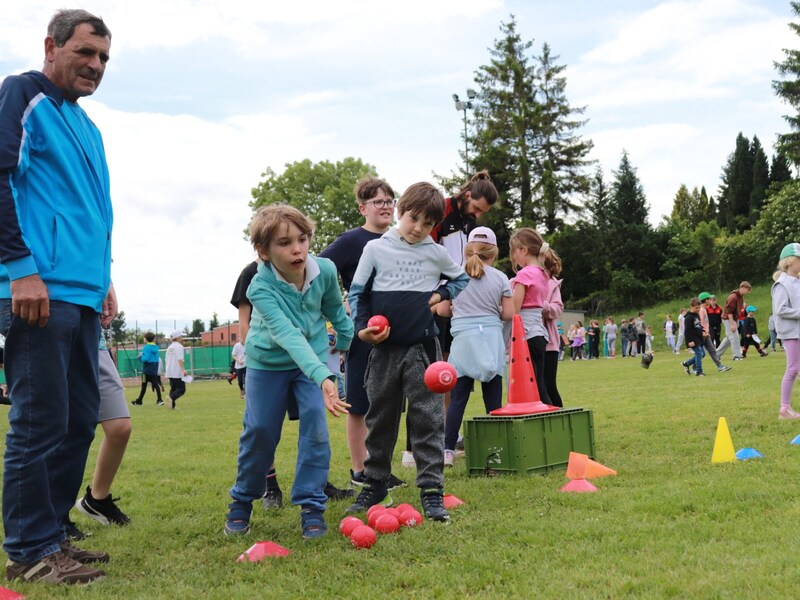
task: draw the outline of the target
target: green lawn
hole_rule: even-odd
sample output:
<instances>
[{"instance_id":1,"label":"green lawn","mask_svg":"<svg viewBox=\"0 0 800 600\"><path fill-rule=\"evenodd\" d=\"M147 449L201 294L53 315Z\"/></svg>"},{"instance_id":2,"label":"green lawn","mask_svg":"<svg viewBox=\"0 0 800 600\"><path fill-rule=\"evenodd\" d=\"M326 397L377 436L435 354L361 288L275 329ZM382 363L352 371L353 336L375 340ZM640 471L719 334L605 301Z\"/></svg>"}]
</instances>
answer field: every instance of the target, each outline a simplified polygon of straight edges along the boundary
<instances>
[{"instance_id":1,"label":"green lawn","mask_svg":"<svg viewBox=\"0 0 800 600\"><path fill-rule=\"evenodd\" d=\"M77 523L94 534L85 546L106 549L112 556L106 580L80 590L16 584L11 586L31 598L56 597L107 598L330 598L480 597L489 598L615 598L619 597L746 598L796 597L794 550L800 547L800 501L796 493L800 447L788 444L800 431L800 423L777 421L779 382L784 366L783 354L749 358L724 375L710 369L707 378L687 377L672 354L658 353L650 370L640 369L638 359L562 362L559 381L566 403L594 410L597 460L619 471L619 476L598 480L596 494L565 494L558 491L565 481L563 472L531 476L467 477L462 459L446 474L447 490L465 500L448 525L431 523L380 539L371 550L354 550L336 529L347 503L333 503L327 512L331 533L321 541L307 542L300 537L298 508L291 506L267 515L258 505L254 510L253 533L245 539L230 539L221 534L229 487L234 481L242 408L237 389L223 381L193 383L177 412L150 403L134 410L134 434L114 490L134 524L125 528L105 528L76 514ZM718 417L726 416L736 449L753 446L766 457L762 460L712 466L710 460ZM235 558L256 540L272 540L292 550L290 557L254 564L236 564ZM343 485L349 472L342 420L330 419L333 447L332 481ZM277 462L287 492L295 460L296 426L287 422ZM396 502L419 502L413 486L393 494ZM398 466L396 473L412 481L412 472ZM475 415L482 403L474 397L469 408Z\"/></svg>"}]
</instances>

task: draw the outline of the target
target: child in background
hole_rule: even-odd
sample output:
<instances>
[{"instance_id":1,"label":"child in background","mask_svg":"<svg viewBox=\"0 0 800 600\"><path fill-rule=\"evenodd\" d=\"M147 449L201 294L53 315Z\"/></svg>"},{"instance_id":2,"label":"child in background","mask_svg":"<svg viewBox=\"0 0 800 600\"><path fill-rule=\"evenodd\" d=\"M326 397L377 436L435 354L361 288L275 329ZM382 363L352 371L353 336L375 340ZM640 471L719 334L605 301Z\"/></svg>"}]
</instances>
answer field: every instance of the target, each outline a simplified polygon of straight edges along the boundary
<instances>
[{"instance_id":1,"label":"child in background","mask_svg":"<svg viewBox=\"0 0 800 600\"><path fill-rule=\"evenodd\" d=\"M336 338L335 331L332 324L328 320L326 327L329 341L327 365L329 369L336 377L338 393L340 399L346 399L344 385L344 379L342 375L342 352L336 349Z\"/></svg>"},{"instance_id":2,"label":"child in background","mask_svg":"<svg viewBox=\"0 0 800 600\"><path fill-rule=\"evenodd\" d=\"M786 357L786 368L781 385L781 402L778 419L800 419L800 414L791 408L791 398L794 383L800 373L800 278L800 243L789 243L782 249L776 271L773 275L774 284L771 289L773 312L776 332L782 341Z\"/></svg>"},{"instance_id":3,"label":"child in background","mask_svg":"<svg viewBox=\"0 0 800 600\"><path fill-rule=\"evenodd\" d=\"M157 405L161 407L164 403L161 396L159 369L159 347L154 343L155 335L151 332L147 332L144 336L146 343L143 348L139 358L142 363L142 380L140 393L137 399L130 403L134 405L142 405L145 392L148 384L151 384L157 396Z\"/></svg>"},{"instance_id":4,"label":"child in background","mask_svg":"<svg viewBox=\"0 0 800 600\"><path fill-rule=\"evenodd\" d=\"M757 324L755 317L757 311L757 307L750 305L746 307L746 317L744 321L743 334L742 354L745 358L749 347L754 346L761 357L766 357L767 353L761 348L761 341L758 335ZM765 342L764 347L768 346Z\"/></svg>"},{"instance_id":5,"label":"child in background","mask_svg":"<svg viewBox=\"0 0 800 600\"><path fill-rule=\"evenodd\" d=\"M616 344L616 340L617 336L618 328L614 321L613 317L608 317L607 321L606 330L607 341L609 353L609 358L615 358Z\"/></svg>"},{"instance_id":6,"label":"child in background","mask_svg":"<svg viewBox=\"0 0 800 600\"><path fill-rule=\"evenodd\" d=\"M549 400L553 406L563 407L563 402L557 387L557 378L558 362L562 359L563 347L563 333L561 329L561 322L556 321L563 313L563 302L561 296L561 285L563 280L555 279L561 270L559 257L558 273L548 279L548 292L543 305L543 315L545 326L548 332L548 341L545 351L545 359L544 363L545 379Z\"/></svg>"},{"instance_id":7,"label":"child in background","mask_svg":"<svg viewBox=\"0 0 800 600\"><path fill-rule=\"evenodd\" d=\"M635 357L639 352L639 336L636 322L636 318L632 316L628 320L628 336L629 340L628 351L628 356Z\"/></svg>"},{"instance_id":8,"label":"child in background","mask_svg":"<svg viewBox=\"0 0 800 600\"><path fill-rule=\"evenodd\" d=\"M503 380L502 375L505 370L505 345L503 337L503 321L509 321L513 318L514 310L511 287L507 276L492 266L498 255L497 239L493 231L486 227L477 227L470 232L465 250L465 270L470 279L465 289L451 302L443 301L437 307L438 316L451 317L451 333L453 337L448 362L455 367L458 377L457 383L451 391L451 400L446 414L445 425L444 467L454 466L456 444L465 409L475 381L480 381L486 414L502 406Z\"/></svg>"},{"instance_id":9,"label":"child in background","mask_svg":"<svg viewBox=\"0 0 800 600\"><path fill-rule=\"evenodd\" d=\"M783 346L782 341L778 338L777 333L775 326L775 318L773 313L771 313L768 320L768 326L770 337L770 344L773 352L777 352L776 343L781 346L781 351L783 350Z\"/></svg>"},{"instance_id":10,"label":"child in background","mask_svg":"<svg viewBox=\"0 0 800 600\"><path fill-rule=\"evenodd\" d=\"M599 354L601 331L598 320L591 320L590 327L590 335L589 339L590 349L590 358L599 359L600 354Z\"/></svg>"},{"instance_id":11,"label":"child in background","mask_svg":"<svg viewBox=\"0 0 800 600\"><path fill-rule=\"evenodd\" d=\"M232 352L232 356L234 368L234 372L237 379L240 390L240 398L244 398L246 381L246 351L242 341L240 338L233 347Z\"/></svg>"},{"instance_id":12,"label":"child in background","mask_svg":"<svg viewBox=\"0 0 800 600\"><path fill-rule=\"evenodd\" d=\"M545 327L542 312L548 292L548 280L561 272L561 262L557 255L543 239L539 233L531 228L522 228L515 231L510 238L510 259L516 276L512 287L515 309L522 317L526 338L535 375L540 398L543 403L550 404L544 373L544 364L548 333Z\"/></svg>"},{"instance_id":13,"label":"child in background","mask_svg":"<svg viewBox=\"0 0 800 600\"><path fill-rule=\"evenodd\" d=\"M427 182L412 184L397 202L398 224L380 237L366 244L351 284L349 298L351 312L359 338L372 345L365 375L365 384L370 406L365 418L369 430L366 441L365 481L357 500L347 509L346 513L361 513L376 504L392 504L387 487L391 474L391 457L397 441L402 407L406 400L412 451L417 469L416 480L425 517L437 521L450 520L443 501L444 439L444 395L430 391L424 384L424 374L429 364L442 359L433 313L438 302L454 299L470 280L461 267L455 263L445 247L434 242L429 233L443 218L445 203L440 191ZM379 328L366 326L370 317L379 314L386 317L391 325L378 334Z\"/></svg>"},{"instance_id":14,"label":"child in background","mask_svg":"<svg viewBox=\"0 0 800 600\"><path fill-rule=\"evenodd\" d=\"M664 324L664 331L669 350L674 353L676 348L675 345L676 340L675 337L675 325L670 314L667 314Z\"/></svg>"},{"instance_id":15,"label":"child in background","mask_svg":"<svg viewBox=\"0 0 800 600\"><path fill-rule=\"evenodd\" d=\"M621 341L621 354L623 358L627 357L628 355L629 338L628 333L627 319L622 319L619 328L619 334Z\"/></svg>"},{"instance_id":16,"label":"child in background","mask_svg":"<svg viewBox=\"0 0 800 600\"><path fill-rule=\"evenodd\" d=\"M685 324L684 322L687 311L685 308L681 308L678 319L678 337L675 345L675 349L674 354L679 354L682 347L685 341Z\"/></svg>"},{"instance_id":17,"label":"child in background","mask_svg":"<svg viewBox=\"0 0 800 600\"><path fill-rule=\"evenodd\" d=\"M184 364L184 348L181 343L184 335L182 331L178 330L173 330L170 336L172 340L166 351L166 375L169 380L170 386L169 396L171 400L171 408L175 410L177 399L184 395L186 391L186 384L182 378L187 376L187 372Z\"/></svg>"},{"instance_id":18,"label":"child in background","mask_svg":"<svg viewBox=\"0 0 800 600\"><path fill-rule=\"evenodd\" d=\"M651 326L645 326L645 353L652 353L653 349L653 343L654 337Z\"/></svg>"},{"instance_id":19,"label":"child in background","mask_svg":"<svg viewBox=\"0 0 800 600\"><path fill-rule=\"evenodd\" d=\"M339 399L335 376L326 366L329 340L325 324L330 319L337 333L336 349L347 350L353 335L353 326L344 309L335 266L328 259L309 257L308 250L314 230L313 224L298 209L284 205L272 205L260 208L250 223L250 239L261 261L246 293L253 310L246 340L247 366L246 403L240 440L236 482L229 492L232 499L223 532L229 535L249 533L252 502L264 496L266 485L265 474L273 462L290 396L296 401L299 414L299 432L296 473L292 490L292 503L301 506L301 528L304 539L318 538L328 533L324 515L327 498L325 491L329 468L330 452L326 410L335 416L347 412L348 405Z\"/></svg>"},{"instance_id":20,"label":"child in background","mask_svg":"<svg viewBox=\"0 0 800 600\"><path fill-rule=\"evenodd\" d=\"M692 298L690 302L690 307L689 312L685 315L684 324L686 344L694 353L694 357L686 361L682 361L681 364L688 375L692 375L692 367L694 370L694 374L698 376L705 376L702 369L702 359L705 353L703 341L703 330L699 315L700 309L700 300L697 298Z\"/></svg>"},{"instance_id":21,"label":"child in background","mask_svg":"<svg viewBox=\"0 0 800 600\"><path fill-rule=\"evenodd\" d=\"M581 321L577 321L575 325L574 337L571 346L574 352L571 360L579 360L584 358L583 353L583 349L585 342L586 331Z\"/></svg>"}]
</instances>

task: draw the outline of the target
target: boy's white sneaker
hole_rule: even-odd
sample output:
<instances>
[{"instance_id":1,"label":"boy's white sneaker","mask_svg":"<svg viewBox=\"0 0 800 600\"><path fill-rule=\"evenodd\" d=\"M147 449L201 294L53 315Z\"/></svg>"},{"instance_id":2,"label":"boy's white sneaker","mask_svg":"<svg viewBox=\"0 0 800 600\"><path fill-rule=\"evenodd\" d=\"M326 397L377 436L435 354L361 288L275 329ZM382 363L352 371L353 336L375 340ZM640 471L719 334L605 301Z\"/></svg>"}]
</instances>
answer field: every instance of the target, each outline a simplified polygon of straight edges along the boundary
<instances>
[{"instance_id":1,"label":"boy's white sneaker","mask_svg":"<svg viewBox=\"0 0 800 600\"><path fill-rule=\"evenodd\" d=\"M415 468L416 464L413 455L410 451L403 451L401 462L401 467L411 468Z\"/></svg>"},{"instance_id":2,"label":"boy's white sneaker","mask_svg":"<svg viewBox=\"0 0 800 600\"><path fill-rule=\"evenodd\" d=\"M444 451L444 467L453 467L455 458L455 451L446 449Z\"/></svg>"}]
</instances>

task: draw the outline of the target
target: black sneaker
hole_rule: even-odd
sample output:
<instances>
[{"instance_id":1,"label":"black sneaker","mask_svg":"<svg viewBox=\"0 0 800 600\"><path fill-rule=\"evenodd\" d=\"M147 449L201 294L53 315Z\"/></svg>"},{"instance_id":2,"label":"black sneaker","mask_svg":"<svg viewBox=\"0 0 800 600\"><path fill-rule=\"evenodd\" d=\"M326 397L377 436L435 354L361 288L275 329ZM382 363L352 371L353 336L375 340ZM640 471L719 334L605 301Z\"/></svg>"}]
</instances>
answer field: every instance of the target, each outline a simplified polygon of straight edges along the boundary
<instances>
[{"instance_id":1,"label":"black sneaker","mask_svg":"<svg viewBox=\"0 0 800 600\"><path fill-rule=\"evenodd\" d=\"M326 484L324 491L329 500L333 500L335 501L353 497L355 495L355 491L351 489L342 489L338 488L329 481Z\"/></svg>"},{"instance_id":2,"label":"black sneaker","mask_svg":"<svg viewBox=\"0 0 800 600\"><path fill-rule=\"evenodd\" d=\"M699 377L704 377L706 376L705 373L701 372L695 373L695 375Z\"/></svg>"},{"instance_id":3,"label":"black sneaker","mask_svg":"<svg viewBox=\"0 0 800 600\"><path fill-rule=\"evenodd\" d=\"M351 485L361 487L366 483L366 478L363 471L355 472L352 470L350 470L351 478Z\"/></svg>"},{"instance_id":4,"label":"black sneaker","mask_svg":"<svg viewBox=\"0 0 800 600\"><path fill-rule=\"evenodd\" d=\"M262 505L265 510L280 509L282 506L283 497L281 488L277 488L275 489L267 489L262 499Z\"/></svg>"},{"instance_id":5,"label":"black sneaker","mask_svg":"<svg viewBox=\"0 0 800 600\"><path fill-rule=\"evenodd\" d=\"M116 502L121 498L113 498L110 493L103 499L99 500L94 498L91 493L91 487L87 487L87 491L83 498L78 500L75 506L78 511L104 525L113 524L122 526L130 523L130 518L117 507Z\"/></svg>"},{"instance_id":6,"label":"black sneaker","mask_svg":"<svg viewBox=\"0 0 800 600\"><path fill-rule=\"evenodd\" d=\"M449 512L444 508L443 493L442 488L429 488L421 490L420 496L425 518L444 522L449 521Z\"/></svg>"},{"instance_id":7,"label":"black sneaker","mask_svg":"<svg viewBox=\"0 0 800 600\"><path fill-rule=\"evenodd\" d=\"M139 400L136 400L131 402L131 404L135 406L140 406L144 403L143 402Z\"/></svg>"},{"instance_id":8,"label":"black sneaker","mask_svg":"<svg viewBox=\"0 0 800 600\"><path fill-rule=\"evenodd\" d=\"M163 406L164 404L164 402L162 401L157 401L156 404L158 406Z\"/></svg>"},{"instance_id":9,"label":"black sneaker","mask_svg":"<svg viewBox=\"0 0 800 600\"><path fill-rule=\"evenodd\" d=\"M681 364L685 371L687 375L692 375L692 372L690 366L683 362L681 362Z\"/></svg>"},{"instance_id":10,"label":"black sneaker","mask_svg":"<svg viewBox=\"0 0 800 600\"><path fill-rule=\"evenodd\" d=\"M86 539L87 534L77 528L76 524L71 520L68 517L64 519L65 532L68 537L68 539L79 541Z\"/></svg>"},{"instance_id":11,"label":"black sneaker","mask_svg":"<svg viewBox=\"0 0 800 600\"><path fill-rule=\"evenodd\" d=\"M381 504L388 507L392 505L393 501L389 495L386 487L378 483L372 482L364 484L355 502L345 510L345 514L352 514L364 512L374 505Z\"/></svg>"},{"instance_id":12,"label":"black sneaker","mask_svg":"<svg viewBox=\"0 0 800 600\"><path fill-rule=\"evenodd\" d=\"M388 491L403 487L407 485L406 481L400 479L392 474L391 473L388 480L386 486Z\"/></svg>"}]
</instances>

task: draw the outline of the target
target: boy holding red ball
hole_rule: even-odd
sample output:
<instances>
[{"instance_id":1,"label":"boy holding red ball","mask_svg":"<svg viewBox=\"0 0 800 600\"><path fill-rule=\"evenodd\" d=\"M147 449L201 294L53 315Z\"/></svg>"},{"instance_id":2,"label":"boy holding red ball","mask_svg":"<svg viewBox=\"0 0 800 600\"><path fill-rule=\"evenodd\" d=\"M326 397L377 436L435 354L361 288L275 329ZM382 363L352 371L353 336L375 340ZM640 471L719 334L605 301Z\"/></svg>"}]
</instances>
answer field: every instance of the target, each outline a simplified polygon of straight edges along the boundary
<instances>
[{"instance_id":1,"label":"boy holding red ball","mask_svg":"<svg viewBox=\"0 0 800 600\"><path fill-rule=\"evenodd\" d=\"M441 192L430 184L422 182L410 186L397 202L398 225L381 237L366 244L350 288L349 301L358 337L374 346L370 354L365 376L369 407L366 417L367 428L365 472L366 482L355 503L347 509L347 513L363 512L375 504L392 504L388 494L387 483L391 474L391 459L397 440L403 402L407 397L412 449L417 467L416 485L421 489L421 500L426 518L442 521L450 519L443 503L444 404L442 394L432 392L423 384L426 367L442 358L433 313L438 302L452 299L464 288L469 280L463 269L454 262L444 247L436 244L429 233L443 218L445 204ZM379 327L367 325L370 316L383 314L391 325L379 333Z\"/></svg>"}]
</instances>

